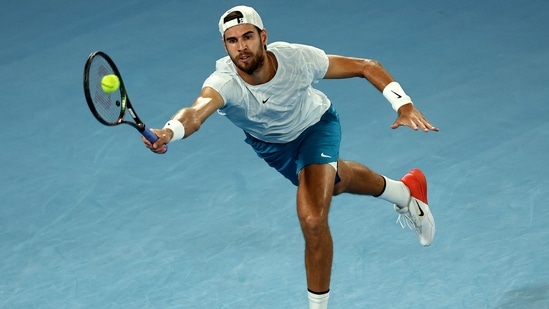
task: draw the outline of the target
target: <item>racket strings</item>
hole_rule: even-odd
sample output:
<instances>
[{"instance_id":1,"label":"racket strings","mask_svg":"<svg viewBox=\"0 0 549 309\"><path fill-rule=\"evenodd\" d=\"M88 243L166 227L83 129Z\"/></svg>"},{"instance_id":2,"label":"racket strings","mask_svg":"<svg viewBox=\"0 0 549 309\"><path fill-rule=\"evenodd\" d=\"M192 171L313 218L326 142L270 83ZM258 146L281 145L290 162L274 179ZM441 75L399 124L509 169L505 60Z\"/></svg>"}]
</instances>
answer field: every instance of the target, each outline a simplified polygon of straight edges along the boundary
<instances>
[{"instance_id":1,"label":"racket strings","mask_svg":"<svg viewBox=\"0 0 549 309\"><path fill-rule=\"evenodd\" d=\"M108 62L101 57L95 57L90 66L89 77L89 89L93 105L99 117L100 117L105 121L112 124L117 124L122 116L124 106L122 106L123 102L120 88L111 93L107 93L102 90L101 81L104 76L110 74L115 74Z\"/></svg>"}]
</instances>

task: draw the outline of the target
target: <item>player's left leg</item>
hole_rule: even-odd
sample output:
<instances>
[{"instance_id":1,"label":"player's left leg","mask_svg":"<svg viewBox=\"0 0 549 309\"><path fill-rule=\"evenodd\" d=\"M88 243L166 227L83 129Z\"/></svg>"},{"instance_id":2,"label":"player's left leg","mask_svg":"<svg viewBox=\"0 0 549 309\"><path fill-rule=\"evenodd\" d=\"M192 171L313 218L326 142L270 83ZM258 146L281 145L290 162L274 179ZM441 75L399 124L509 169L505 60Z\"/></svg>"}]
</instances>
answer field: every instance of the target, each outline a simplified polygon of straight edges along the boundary
<instances>
[{"instance_id":1,"label":"player's left leg","mask_svg":"<svg viewBox=\"0 0 549 309\"><path fill-rule=\"evenodd\" d=\"M435 233L435 225L434 218L427 203L427 181L420 169L414 169L400 180L402 181L396 181L376 173L365 166L356 162L339 160L338 165L338 174L340 181L334 186L334 195L340 194L345 192L349 193L367 195L378 197L391 202L395 204L395 209L399 214L399 221L402 227L408 225L416 234L422 245L428 246L432 243Z\"/></svg>"},{"instance_id":2,"label":"player's left leg","mask_svg":"<svg viewBox=\"0 0 549 309\"><path fill-rule=\"evenodd\" d=\"M357 162L350 161L346 161L339 159L337 168L340 181L334 186L334 195L338 195L342 193L350 193L355 194L377 196L381 194L385 187L385 181L383 176L373 171L366 166Z\"/></svg>"}]
</instances>

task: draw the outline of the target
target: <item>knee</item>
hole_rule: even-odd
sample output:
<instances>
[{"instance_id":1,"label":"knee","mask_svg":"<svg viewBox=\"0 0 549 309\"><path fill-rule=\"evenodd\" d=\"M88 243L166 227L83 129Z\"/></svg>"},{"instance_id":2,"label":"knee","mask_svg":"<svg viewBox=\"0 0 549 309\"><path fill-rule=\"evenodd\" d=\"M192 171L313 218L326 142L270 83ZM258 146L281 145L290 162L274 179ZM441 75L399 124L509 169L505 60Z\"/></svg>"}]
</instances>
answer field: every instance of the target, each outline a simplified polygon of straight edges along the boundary
<instances>
[{"instance_id":1,"label":"knee","mask_svg":"<svg viewBox=\"0 0 549 309\"><path fill-rule=\"evenodd\" d=\"M329 230L328 223L328 219L327 214L315 214L309 213L307 214L300 214L299 217L300 224L304 235L306 239L313 238L322 234Z\"/></svg>"}]
</instances>

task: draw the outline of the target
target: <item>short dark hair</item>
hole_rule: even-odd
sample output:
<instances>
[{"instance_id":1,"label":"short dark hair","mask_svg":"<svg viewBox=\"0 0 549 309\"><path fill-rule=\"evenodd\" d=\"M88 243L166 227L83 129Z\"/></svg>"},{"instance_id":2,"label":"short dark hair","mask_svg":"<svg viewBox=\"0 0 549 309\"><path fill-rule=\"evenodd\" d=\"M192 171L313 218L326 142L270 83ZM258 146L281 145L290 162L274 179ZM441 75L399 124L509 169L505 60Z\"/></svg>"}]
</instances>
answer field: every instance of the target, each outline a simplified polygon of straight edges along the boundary
<instances>
[{"instance_id":1,"label":"short dark hair","mask_svg":"<svg viewBox=\"0 0 549 309\"><path fill-rule=\"evenodd\" d=\"M245 16L239 11L232 11L224 17L223 22L224 23L226 23L232 20L239 18L243 18ZM256 30L257 28L258 33L261 33L262 29L258 28L260 27L255 26Z\"/></svg>"},{"instance_id":2,"label":"short dark hair","mask_svg":"<svg viewBox=\"0 0 549 309\"><path fill-rule=\"evenodd\" d=\"M223 23L226 23L234 19L238 18L242 18L244 17L242 13L239 11L233 11L227 15L223 20Z\"/></svg>"}]
</instances>

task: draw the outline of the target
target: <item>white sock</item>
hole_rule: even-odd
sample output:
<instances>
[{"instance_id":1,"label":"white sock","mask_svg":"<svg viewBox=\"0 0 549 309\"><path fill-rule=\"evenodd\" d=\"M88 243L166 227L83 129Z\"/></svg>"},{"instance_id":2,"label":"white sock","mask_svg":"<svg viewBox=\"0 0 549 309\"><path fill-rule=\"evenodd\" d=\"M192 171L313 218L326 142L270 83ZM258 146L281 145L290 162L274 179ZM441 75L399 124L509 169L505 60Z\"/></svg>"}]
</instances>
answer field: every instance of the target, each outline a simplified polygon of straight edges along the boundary
<instances>
[{"instance_id":1,"label":"white sock","mask_svg":"<svg viewBox=\"0 0 549 309\"><path fill-rule=\"evenodd\" d=\"M329 291L323 294L317 294L313 293L310 291L308 291L309 307L309 309L328 309Z\"/></svg>"},{"instance_id":2,"label":"white sock","mask_svg":"<svg viewBox=\"0 0 549 309\"><path fill-rule=\"evenodd\" d=\"M408 206L410 198L410 192L408 188L404 183L400 181L395 181L384 176L386 184L385 188L382 194L377 197L395 204L401 207Z\"/></svg>"}]
</instances>

